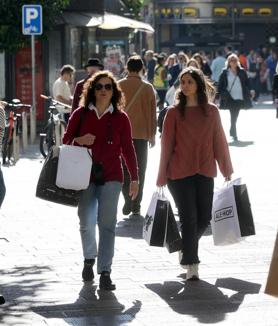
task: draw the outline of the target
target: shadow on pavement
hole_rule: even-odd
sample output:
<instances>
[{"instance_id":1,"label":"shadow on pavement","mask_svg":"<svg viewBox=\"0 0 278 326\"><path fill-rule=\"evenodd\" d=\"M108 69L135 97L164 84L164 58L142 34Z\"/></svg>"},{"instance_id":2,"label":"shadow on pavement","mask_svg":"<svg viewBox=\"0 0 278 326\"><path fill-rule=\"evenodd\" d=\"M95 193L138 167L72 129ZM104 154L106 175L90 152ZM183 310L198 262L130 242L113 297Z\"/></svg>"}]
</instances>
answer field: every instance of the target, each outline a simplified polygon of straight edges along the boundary
<instances>
[{"instance_id":1,"label":"shadow on pavement","mask_svg":"<svg viewBox=\"0 0 278 326\"><path fill-rule=\"evenodd\" d=\"M226 313L236 312L243 301L246 294L254 294L259 292L261 285L232 278L226 278L224 279L217 279L216 284L214 285L202 280L198 281L180 281L182 282L169 281L162 284L146 284L145 286L157 294L176 312L180 314L192 315L201 323L217 323L224 320ZM223 293L219 288L225 288L234 292L230 296ZM186 274L181 274L180 277L184 278Z\"/></svg>"},{"instance_id":2,"label":"shadow on pavement","mask_svg":"<svg viewBox=\"0 0 278 326\"><path fill-rule=\"evenodd\" d=\"M48 277L43 274L51 272L53 271L47 266L33 266L19 266L12 269L7 270L0 270L0 275L5 276L5 277L9 276L10 278L7 283L1 282L0 285L0 293L5 297L6 302L1 308L3 309L0 314L0 325L11 325L4 322L6 317L12 312L13 314L16 309L17 313L16 314L18 318L23 315L25 311L28 311L35 301L37 302L40 291L41 292L50 284L54 284L58 282L52 281L47 280Z\"/></svg>"},{"instance_id":3,"label":"shadow on pavement","mask_svg":"<svg viewBox=\"0 0 278 326\"><path fill-rule=\"evenodd\" d=\"M116 227L116 236L123 237L129 237L135 239L142 239L142 233L143 227L144 217L140 215L130 215L130 216L126 218L123 220L119 221Z\"/></svg>"},{"instance_id":4,"label":"shadow on pavement","mask_svg":"<svg viewBox=\"0 0 278 326\"><path fill-rule=\"evenodd\" d=\"M252 145L254 145L254 141L248 141L236 140L238 141L233 141L228 143L229 146L242 147L246 147Z\"/></svg>"},{"instance_id":5,"label":"shadow on pavement","mask_svg":"<svg viewBox=\"0 0 278 326\"><path fill-rule=\"evenodd\" d=\"M133 302L133 304L130 308L125 310L125 306L120 303L119 302L114 292L108 291L97 290L97 286L92 284L91 282L85 282L79 294L79 298L73 304L39 306L31 309L36 313L48 319L54 318L58 318L71 325L96 325L115 326L126 325L134 319L136 315L140 310L142 305L141 301L137 300Z\"/></svg>"}]
</instances>

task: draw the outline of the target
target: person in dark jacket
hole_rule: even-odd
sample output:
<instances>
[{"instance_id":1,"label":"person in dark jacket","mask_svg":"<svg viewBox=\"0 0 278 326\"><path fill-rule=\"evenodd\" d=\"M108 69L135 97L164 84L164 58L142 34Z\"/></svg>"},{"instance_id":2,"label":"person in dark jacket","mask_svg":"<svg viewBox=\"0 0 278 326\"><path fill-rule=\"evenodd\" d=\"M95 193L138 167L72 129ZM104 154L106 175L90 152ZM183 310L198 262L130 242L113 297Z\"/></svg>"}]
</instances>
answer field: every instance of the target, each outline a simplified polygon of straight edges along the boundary
<instances>
[{"instance_id":1,"label":"person in dark jacket","mask_svg":"<svg viewBox=\"0 0 278 326\"><path fill-rule=\"evenodd\" d=\"M103 64L101 62L98 58L89 58L87 63L84 68L86 69L87 74L88 74L86 78L79 81L76 84L73 97L72 106L72 112L78 108L83 89L83 87L86 81L98 71L103 70L104 68Z\"/></svg>"},{"instance_id":2,"label":"person in dark jacket","mask_svg":"<svg viewBox=\"0 0 278 326\"><path fill-rule=\"evenodd\" d=\"M272 85L272 89L273 101L276 108L276 118L278 118L278 65L277 63L276 69L276 73L273 77Z\"/></svg>"},{"instance_id":3,"label":"person in dark jacket","mask_svg":"<svg viewBox=\"0 0 278 326\"><path fill-rule=\"evenodd\" d=\"M231 54L226 61L226 68L222 72L220 76L218 85L218 89L217 93L220 98L220 109L227 109L230 111L231 119L230 136L236 141L238 140L236 127L236 123L239 115L240 109L247 109L253 106L250 98L254 96L254 91L250 89L248 77L246 71L242 68L240 64L239 59L236 54Z\"/></svg>"}]
</instances>

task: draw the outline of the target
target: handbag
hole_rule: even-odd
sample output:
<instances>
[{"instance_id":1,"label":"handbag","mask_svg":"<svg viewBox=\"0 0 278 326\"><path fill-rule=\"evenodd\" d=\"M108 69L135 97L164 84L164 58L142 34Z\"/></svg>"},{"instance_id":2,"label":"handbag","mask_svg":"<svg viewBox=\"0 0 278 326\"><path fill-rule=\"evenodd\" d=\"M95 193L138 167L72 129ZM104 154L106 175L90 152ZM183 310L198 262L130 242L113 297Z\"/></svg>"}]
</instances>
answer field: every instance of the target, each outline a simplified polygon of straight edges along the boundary
<instances>
[{"instance_id":1,"label":"handbag","mask_svg":"<svg viewBox=\"0 0 278 326\"><path fill-rule=\"evenodd\" d=\"M233 108L235 100L232 97L230 93L234 85L235 81L237 77L236 75L233 80L232 84L229 90L227 89L224 90L221 95L221 107L226 109L230 109Z\"/></svg>"},{"instance_id":2,"label":"handbag","mask_svg":"<svg viewBox=\"0 0 278 326\"><path fill-rule=\"evenodd\" d=\"M216 245L226 245L236 243L240 241L247 236L255 235L255 229L251 207L246 184L242 184L240 179L236 179L225 187L214 193L213 201L211 225L214 243Z\"/></svg>"},{"instance_id":3,"label":"handbag","mask_svg":"<svg viewBox=\"0 0 278 326\"><path fill-rule=\"evenodd\" d=\"M58 165L60 148L57 146L52 146L46 158L41 171L38 181L36 189L36 197L52 202L70 206L77 206L80 198L81 191L74 190L61 188L56 185L56 181Z\"/></svg>"},{"instance_id":4,"label":"handbag","mask_svg":"<svg viewBox=\"0 0 278 326\"><path fill-rule=\"evenodd\" d=\"M76 146L70 145L60 145L59 156L57 171L56 181L56 185L61 188L75 190L82 190L87 189L89 185L91 172L92 168L92 159L91 150L85 147Z\"/></svg>"}]
</instances>

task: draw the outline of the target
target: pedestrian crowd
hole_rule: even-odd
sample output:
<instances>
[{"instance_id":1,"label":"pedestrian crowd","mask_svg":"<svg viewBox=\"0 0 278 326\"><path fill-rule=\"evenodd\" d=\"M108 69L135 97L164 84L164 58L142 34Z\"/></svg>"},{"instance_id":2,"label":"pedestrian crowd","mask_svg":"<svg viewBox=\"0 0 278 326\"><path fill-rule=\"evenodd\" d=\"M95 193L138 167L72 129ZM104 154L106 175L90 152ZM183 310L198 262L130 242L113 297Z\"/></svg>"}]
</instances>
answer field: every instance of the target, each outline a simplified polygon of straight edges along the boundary
<instances>
[{"instance_id":1,"label":"pedestrian crowd","mask_svg":"<svg viewBox=\"0 0 278 326\"><path fill-rule=\"evenodd\" d=\"M94 264L100 277L99 284L100 289L113 290L117 287L111 279L112 264L114 253L118 201L121 191L124 197L123 214L140 216L148 157L148 149L154 147L157 127L157 109L160 115L164 110L161 122L161 154L156 185L162 187L167 185L176 205L181 225L181 235L182 241L179 264L187 270L187 280L199 280L199 258L198 252L199 240L210 223L214 188L214 179L217 174L217 166L226 181L231 180L233 171L227 140L222 126L218 107L229 110L231 117L230 135L234 141L238 141L236 123L241 109L251 108L253 101L257 101L260 94L272 91L274 102L278 99L278 77L277 52L262 47L259 51L250 50L248 54L226 47L216 51L213 59L202 51L190 54L182 51L176 54L155 53L151 50L144 51L142 57L135 53L129 57L126 63L126 69L118 80L111 71L107 71L99 58L89 58L85 68L87 76L82 80L77 82L72 95L70 85L75 69L70 64L61 67L60 76L53 84L53 97L61 102L72 106L63 140L64 144L88 147L92 152L93 165L89 187L82 192L78 207L81 241L83 252L83 269L81 274L83 281L94 281Z\"/></svg>"},{"instance_id":2,"label":"pedestrian crowd","mask_svg":"<svg viewBox=\"0 0 278 326\"><path fill-rule=\"evenodd\" d=\"M157 179L157 186L162 187L167 185L177 208L181 226L181 236L180 265L187 270L187 280L199 280L199 265L200 261L198 253L199 240L210 223L214 188L214 178L217 173L217 165L225 180L231 180L233 171L227 140L222 125L218 109L229 109L231 117L230 135L234 141L238 141L236 125L240 110L250 108L253 101L257 101L260 94L270 92L273 78L277 64L277 53L273 50L267 51L264 47L259 51L252 50L248 53L234 51L228 46L222 50L218 49L215 53L215 57L211 58L202 51L189 55L181 50L178 54L155 53L151 50L144 51L142 56L133 53L128 59L120 78L106 69L99 58L89 58L84 68L88 76L76 83L72 98L72 110L62 143L88 147L92 151L93 167L89 187L82 192L78 208L84 263L82 274L83 281L94 281L94 264L100 277L99 288L113 291L116 287L111 278L112 264L114 253L117 207L121 191L124 198L122 214L140 216L148 154L148 148L154 147L157 125L157 112L159 113L161 138L161 154ZM61 77L54 83L53 94L59 101L69 104L68 98L64 101L63 92L68 94L69 85L65 86L70 80L74 71L73 67L67 65L61 68ZM63 77L65 70L68 74L67 79ZM99 236L95 235L97 224Z\"/></svg>"}]
</instances>

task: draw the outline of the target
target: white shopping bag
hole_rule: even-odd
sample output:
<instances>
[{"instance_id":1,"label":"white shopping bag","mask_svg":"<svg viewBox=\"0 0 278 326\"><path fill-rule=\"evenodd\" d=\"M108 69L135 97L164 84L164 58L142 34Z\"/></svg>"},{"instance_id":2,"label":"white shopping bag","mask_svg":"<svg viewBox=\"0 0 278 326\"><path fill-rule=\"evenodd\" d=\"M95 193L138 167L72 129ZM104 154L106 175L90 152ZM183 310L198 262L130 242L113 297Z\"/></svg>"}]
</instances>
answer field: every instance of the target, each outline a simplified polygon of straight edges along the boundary
<instances>
[{"instance_id":1,"label":"white shopping bag","mask_svg":"<svg viewBox=\"0 0 278 326\"><path fill-rule=\"evenodd\" d=\"M255 226L246 184L242 183L240 177L214 193L211 224L214 242L215 245L226 245L235 243L240 241L247 236L255 235Z\"/></svg>"},{"instance_id":2,"label":"white shopping bag","mask_svg":"<svg viewBox=\"0 0 278 326\"><path fill-rule=\"evenodd\" d=\"M240 241L240 231L234 194L233 187L226 187L214 193L211 224L214 243L216 245L225 245L235 243Z\"/></svg>"},{"instance_id":3,"label":"white shopping bag","mask_svg":"<svg viewBox=\"0 0 278 326\"><path fill-rule=\"evenodd\" d=\"M168 214L168 209L169 203L167 199L163 194L158 192L154 192L144 221L143 228L143 237L150 246L154 246L163 247L165 243Z\"/></svg>"},{"instance_id":4,"label":"white shopping bag","mask_svg":"<svg viewBox=\"0 0 278 326\"><path fill-rule=\"evenodd\" d=\"M87 189L89 185L92 165L91 150L85 147L74 146L70 145L60 145L60 152L56 180L56 185L61 188L67 189L78 190L82 190Z\"/></svg>"}]
</instances>

